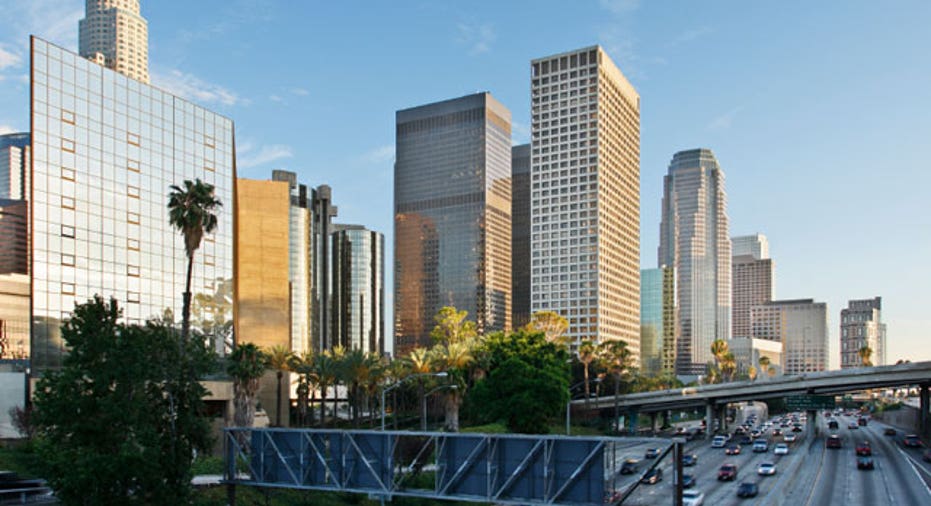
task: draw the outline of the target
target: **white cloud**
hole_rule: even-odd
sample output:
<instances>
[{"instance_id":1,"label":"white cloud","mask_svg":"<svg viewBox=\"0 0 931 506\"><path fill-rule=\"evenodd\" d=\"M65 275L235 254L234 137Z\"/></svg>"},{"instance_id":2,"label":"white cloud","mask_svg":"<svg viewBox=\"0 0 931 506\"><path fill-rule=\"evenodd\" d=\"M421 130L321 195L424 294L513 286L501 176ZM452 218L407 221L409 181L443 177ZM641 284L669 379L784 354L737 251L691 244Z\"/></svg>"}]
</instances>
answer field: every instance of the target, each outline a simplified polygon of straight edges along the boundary
<instances>
[{"instance_id":1,"label":"white cloud","mask_svg":"<svg viewBox=\"0 0 931 506\"><path fill-rule=\"evenodd\" d=\"M456 41L468 47L468 53L473 56L489 52L492 44L496 40L496 35L493 25L488 23L480 24L476 23L458 22L457 27L458 33Z\"/></svg>"},{"instance_id":2,"label":"white cloud","mask_svg":"<svg viewBox=\"0 0 931 506\"><path fill-rule=\"evenodd\" d=\"M297 96L306 96L310 94L310 92L306 89L298 87L295 87L290 90L291 93Z\"/></svg>"},{"instance_id":3,"label":"white cloud","mask_svg":"<svg viewBox=\"0 0 931 506\"><path fill-rule=\"evenodd\" d=\"M286 145L268 145L262 146L257 152L252 153L253 148L252 144L247 142L237 149L237 166L246 169L263 165L279 160L293 157L293 152L291 147Z\"/></svg>"},{"instance_id":4,"label":"white cloud","mask_svg":"<svg viewBox=\"0 0 931 506\"><path fill-rule=\"evenodd\" d=\"M8 125L0 125L0 135L4 135L18 132L18 130L14 129L14 128Z\"/></svg>"},{"instance_id":5,"label":"white cloud","mask_svg":"<svg viewBox=\"0 0 931 506\"><path fill-rule=\"evenodd\" d=\"M182 72L176 69L172 69L167 74L152 72L152 80L154 84L177 96L200 103L218 103L229 106L240 105L247 105L249 101L238 96L235 92L216 84L210 83L192 74Z\"/></svg>"},{"instance_id":6,"label":"white cloud","mask_svg":"<svg viewBox=\"0 0 931 506\"><path fill-rule=\"evenodd\" d=\"M379 146L367 152L361 156L361 161L372 164L382 164L393 161L395 157L395 144L387 144L385 145Z\"/></svg>"},{"instance_id":7,"label":"white cloud","mask_svg":"<svg viewBox=\"0 0 931 506\"><path fill-rule=\"evenodd\" d=\"M636 40L630 27L633 13L639 8L639 0L600 0L599 5L609 13L597 29L599 42L628 78L645 78L645 73L641 65L642 61L635 49L636 45Z\"/></svg>"},{"instance_id":8,"label":"white cloud","mask_svg":"<svg viewBox=\"0 0 931 506\"><path fill-rule=\"evenodd\" d=\"M27 1L6 2L0 12L0 26L4 27L4 41L27 50L29 43L29 35L32 34L70 50L76 50L78 35L78 22L84 15L84 2L64 2L60 0L31 0Z\"/></svg>"},{"instance_id":9,"label":"white cloud","mask_svg":"<svg viewBox=\"0 0 931 506\"><path fill-rule=\"evenodd\" d=\"M284 101L282 97L274 94L269 96L269 100L280 103Z\"/></svg>"},{"instance_id":10,"label":"white cloud","mask_svg":"<svg viewBox=\"0 0 931 506\"><path fill-rule=\"evenodd\" d=\"M19 66L22 60L21 56L9 51L5 48L3 44L0 44L0 70L7 69L5 68Z\"/></svg>"},{"instance_id":11,"label":"white cloud","mask_svg":"<svg viewBox=\"0 0 931 506\"><path fill-rule=\"evenodd\" d=\"M736 116L744 107L735 107L729 111L712 119L707 126L707 130L722 130L730 128Z\"/></svg>"}]
</instances>

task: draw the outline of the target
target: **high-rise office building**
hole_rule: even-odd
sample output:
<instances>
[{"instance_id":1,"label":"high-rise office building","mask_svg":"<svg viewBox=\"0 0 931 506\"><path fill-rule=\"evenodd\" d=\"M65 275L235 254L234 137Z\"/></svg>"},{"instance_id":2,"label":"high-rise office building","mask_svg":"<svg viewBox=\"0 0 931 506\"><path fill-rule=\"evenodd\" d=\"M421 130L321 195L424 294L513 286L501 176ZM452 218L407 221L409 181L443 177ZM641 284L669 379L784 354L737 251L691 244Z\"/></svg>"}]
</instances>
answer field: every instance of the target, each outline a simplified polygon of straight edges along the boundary
<instances>
[{"instance_id":1,"label":"high-rise office building","mask_svg":"<svg viewBox=\"0 0 931 506\"><path fill-rule=\"evenodd\" d=\"M29 258L28 241L29 237L28 218L28 202L24 200L9 200L0 198L0 274L29 274Z\"/></svg>"},{"instance_id":2,"label":"high-rise office building","mask_svg":"<svg viewBox=\"0 0 931 506\"><path fill-rule=\"evenodd\" d=\"M79 21L79 54L92 61L143 83L149 83L148 62L148 42L147 23L140 13L140 0L86 0L85 18Z\"/></svg>"},{"instance_id":3,"label":"high-rise office building","mask_svg":"<svg viewBox=\"0 0 931 506\"><path fill-rule=\"evenodd\" d=\"M879 366L888 364L886 354L886 324L881 321L882 300L880 296L871 299L849 300L847 308L841 310L841 326L840 330L841 352L841 368L863 367L866 359L870 365ZM869 356L861 356L861 349L869 347Z\"/></svg>"},{"instance_id":4,"label":"high-rise office building","mask_svg":"<svg viewBox=\"0 0 931 506\"><path fill-rule=\"evenodd\" d=\"M681 375L701 375L712 360L711 345L717 339L730 339L731 301L731 246L729 236L724 173L710 149L695 149L675 153L664 181L658 264L676 267L680 330L676 372Z\"/></svg>"},{"instance_id":5,"label":"high-rise office building","mask_svg":"<svg viewBox=\"0 0 931 506\"><path fill-rule=\"evenodd\" d=\"M512 237L511 241L512 271L512 324L514 328L518 328L528 323L531 318L531 268L529 259L531 258L531 237L530 233L531 223L530 190L531 186L530 177L530 144L525 144L512 147Z\"/></svg>"},{"instance_id":6,"label":"high-rise office building","mask_svg":"<svg viewBox=\"0 0 931 506\"><path fill-rule=\"evenodd\" d=\"M0 199L19 200L29 200L28 194L31 189L30 174L30 154L31 142L29 133L16 133L12 134L0 135Z\"/></svg>"},{"instance_id":7,"label":"high-rise office building","mask_svg":"<svg viewBox=\"0 0 931 506\"><path fill-rule=\"evenodd\" d=\"M30 305L31 281L29 275L19 274L0 274L0 359L25 359L30 357ZM4 237L1 232L0 237Z\"/></svg>"},{"instance_id":8,"label":"high-rise office building","mask_svg":"<svg viewBox=\"0 0 931 506\"><path fill-rule=\"evenodd\" d=\"M218 227L206 237L194 258L192 325L203 331L219 347L229 343L232 317L234 144L233 121L187 101L93 63L79 56L33 37L31 57L32 191L30 217L32 233L32 365L34 370L58 367L66 350L60 334L61 320L68 318L76 303L82 303L97 294L118 299L127 322L139 323L170 310L180 316L187 266L183 236L169 225L167 206L169 187L196 178L215 186L215 196L224 204L218 211Z\"/></svg>"},{"instance_id":9,"label":"high-rise office building","mask_svg":"<svg viewBox=\"0 0 931 506\"><path fill-rule=\"evenodd\" d=\"M783 369L786 374L799 374L807 372L816 372L828 370L829 362L828 320L826 303L815 302L811 299L774 301L751 308L751 323L753 338L781 342L783 346Z\"/></svg>"},{"instance_id":10,"label":"high-rise office building","mask_svg":"<svg viewBox=\"0 0 931 506\"><path fill-rule=\"evenodd\" d=\"M640 301L641 315L641 370L650 375L667 374L674 374L677 339L677 316L675 278L675 269L664 266L656 269L645 269L641 271L641 297Z\"/></svg>"},{"instance_id":11,"label":"high-rise office building","mask_svg":"<svg viewBox=\"0 0 931 506\"><path fill-rule=\"evenodd\" d=\"M385 354L384 277L384 235L367 229L360 225L334 225L334 231L330 234L332 251L331 304L331 333L335 342L347 349L356 349L380 355Z\"/></svg>"},{"instance_id":12,"label":"high-rise office building","mask_svg":"<svg viewBox=\"0 0 931 506\"><path fill-rule=\"evenodd\" d=\"M309 205L312 225L310 230L311 266L311 349L318 353L329 350L339 344L330 331L332 305L330 299L332 288L330 283L331 269L331 259L330 236L333 230L332 219L338 215L338 208L332 204L332 191L328 185L321 185L310 191Z\"/></svg>"},{"instance_id":13,"label":"high-rise office building","mask_svg":"<svg viewBox=\"0 0 931 506\"><path fill-rule=\"evenodd\" d=\"M732 238L732 325L731 336L736 337L751 337L750 310L754 305L760 305L773 300L774 286L774 263L769 257L769 250L767 238L759 233L755 235L736 237Z\"/></svg>"},{"instance_id":14,"label":"high-rise office building","mask_svg":"<svg viewBox=\"0 0 931 506\"><path fill-rule=\"evenodd\" d=\"M468 311L470 319L474 319L480 332L509 329L511 325L511 113L488 93L479 93L454 99L398 111L396 117L396 159L394 179L395 205L395 354L402 357L414 347L430 345L429 333L435 324L432 318L445 305Z\"/></svg>"},{"instance_id":15,"label":"high-rise office building","mask_svg":"<svg viewBox=\"0 0 931 506\"><path fill-rule=\"evenodd\" d=\"M627 344L635 359L639 360L640 326L639 196L640 192L640 96L601 47L595 46L532 60L531 65L531 146L531 311L554 311L569 320L567 335L574 344L583 339L600 341L621 340Z\"/></svg>"},{"instance_id":16,"label":"high-rise office building","mask_svg":"<svg viewBox=\"0 0 931 506\"><path fill-rule=\"evenodd\" d=\"M738 375L749 374L751 366L756 370L757 378L764 379L782 374L783 348L782 342L764 339L759 339L740 337L734 337L727 342L729 351L734 355ZM765 370L761 365L759 360L764 356L769 362Z\"/></svg>"}]
</instances>

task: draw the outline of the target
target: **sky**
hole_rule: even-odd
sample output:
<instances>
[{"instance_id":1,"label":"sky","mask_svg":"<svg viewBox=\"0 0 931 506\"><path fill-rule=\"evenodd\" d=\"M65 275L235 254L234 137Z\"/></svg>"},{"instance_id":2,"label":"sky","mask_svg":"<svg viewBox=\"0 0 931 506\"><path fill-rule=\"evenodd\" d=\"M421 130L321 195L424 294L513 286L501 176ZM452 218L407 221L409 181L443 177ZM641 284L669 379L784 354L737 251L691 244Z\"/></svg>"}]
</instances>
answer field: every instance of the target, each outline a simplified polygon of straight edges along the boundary
<instances>
[{"instance_id":1,"label":"sky","mask_svg":"<svg viewBox=\"0 0 931 506\"><path fill-rule=\"evenodd\" d=\"M529 142L529 60L601 43L641 96L641 266L656 267L663 176L675 151L700 147L713 149L725 173L731 235L766 234L776 266L777 299L811 298L828 303L833 362L838 363L839 313L849 300L883 296L883 317L888 326L888 359L931 360L931 75L931 3L924 0L876 1L676 1L596 0L430 1L142 0L142 14L148 21L151 83L230 117L235 121L239 177L268 180L273 169L294 170L305 185L330 184L341 223L358 223L386 234L388 287L392 286L394 114L396 110L488 90L512 111L514 144ZM2 0L0 11L0 133L28 130L28 35L34 34L75 51L84 0Z\"/></svg>"}]
</instances>

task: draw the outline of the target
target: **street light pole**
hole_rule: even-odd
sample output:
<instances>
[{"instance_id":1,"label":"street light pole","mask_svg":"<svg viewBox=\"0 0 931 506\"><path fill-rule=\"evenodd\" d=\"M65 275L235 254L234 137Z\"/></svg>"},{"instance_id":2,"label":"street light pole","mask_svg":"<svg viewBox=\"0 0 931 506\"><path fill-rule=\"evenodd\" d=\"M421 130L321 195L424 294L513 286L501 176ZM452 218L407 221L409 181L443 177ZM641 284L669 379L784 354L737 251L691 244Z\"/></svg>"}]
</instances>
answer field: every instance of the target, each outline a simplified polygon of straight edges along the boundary
<instances>
[{"instance_id":1,"label":"street light pole","mask_svg":"<svg viewBox=\"0 0 931 506\"><path fill-rule=\"evenodd\" d=\"M427 398L433 393L443 389L450 389L454 390L458 389L458 384L448 384L446 385L442 385L431 390L425 393L422 399L422 408L421 427L421 431L427 431Z\"/></svg>"},{"instance_id":2,"label":"street light pole","mask_svg":"<svg viewBox=\"0 0 931 506\"><path fill-rule=\"evenodd\" d=\"M440 378L448 376L448 373L444 371L432 373L420 373L411 375L406 377L387 387L382 389L381 394L381 431L385 430L386 407L385 405L386 393L391 390L395 389L402 385L404 381L414 378L428 376L436 377Z\"/></svg>"}]
</instances>

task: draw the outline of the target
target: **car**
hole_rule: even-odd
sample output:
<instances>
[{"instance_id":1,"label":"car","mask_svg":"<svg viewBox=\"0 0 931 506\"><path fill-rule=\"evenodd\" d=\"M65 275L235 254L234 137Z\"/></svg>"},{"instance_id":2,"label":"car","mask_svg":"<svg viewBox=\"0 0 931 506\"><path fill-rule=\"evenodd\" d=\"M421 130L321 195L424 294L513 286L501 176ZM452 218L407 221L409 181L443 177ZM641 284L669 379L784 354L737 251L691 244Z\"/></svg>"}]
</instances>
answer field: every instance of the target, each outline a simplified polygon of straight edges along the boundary
<instances>
[{"instance_id":1,"label":"car","mask_svg":"<svg viewBox=\"0 0 931 506\"><path fill-rule=\"evenodd\" d=\"M756 483L748 482L744 482L739 485L737 492L737 496L741 498L745 498L756 497L758 494L758 487Z\"/></svg>"},{"instance_id":2,"label":"car","mask_svg":"<svg viewBox=\"0 0 931 506\"><path fill-rule=\"evenodd\" d=\"M727 438L723 437L725 436L718 435L713 438L711 446L713 448L721 448L725 446L727 442Z\"/></svg>"},{"instance_id":3,"label":"car","mask_svg":"<svg viewBox=\"0 0 931 506\"><path fill-rule=\"evenodd\" d=\"M839 427L838 421L834 419L833 419L828 422L828 428L834 430L838 429Z\"/></svg>"},{"instance_id":4,"label":"car","mask_svg":"<svg viewBox=\"0 0 931 506\"><path fill-rule=\"evenodd\" d=\"M683 466L693 466L697 464L698 458L697 454L685 454L682 458L682 462Z\"/></svg>"},{"instance_id":5,"label":"car","mask_svg":"<svg viewBox=\"0 0 931 506\"><path fill-rule=\"evenodd\" d=\"M757 470L757 474L763 476L771 476L776 474L776 467L774 463L764 462L759 465Z\"/></svg>"},{"instance_id":6,"label":"car","mask_svg":"<svg viewBox=\"0 0 931 506\"><path fill-rule=\"evenodd\" d=\"M663 480L663 471L660 467L656 467L647 472L641 479L641 483L648 484L655 484Z\"/></svg>"},{"instance_id":7,"label":"car","mask_svg":"<svg viewBox=\"0 0 931 506\"><path fill-rule=\"evenodd\" d=\"M742 445L749 445L753 443L753 442L752 438L748 436L745 436L740 439L739 444Z\"/></svg>"},{"instance_id":8,"label":"car","mask_svg":"<svg viewBox=\"0 0 931 506\"><path fill-rule=\"evenodd\" d=\"M795 434L789 433L784 436L783 440L788 443L789 442L794 442L797 440L797 436Z\"/></svg>"},{"instance_id":9,"label":"car","mask_svg":"<svg viewBox=\"0 0 931 506\"><path fill-rule=\"evenodd\" d=\"M697 490L686 490L682 492L683 506L703 506L705 497L703 493Z\"/></svg>"},{"instance_id":10,"label":"car","mask_svg":"<svg viewBox=\"0 0 931 506\"><path fill-rule=\"evenodd\" d=\"M768 443L764 440L758 440L753 443L752 451L755 453L764 453L768 452L769 446L768 448Z\"/></svg>"},{"instance_id":11,"label":"car","mask_svg":"<svg viewBox=\"0 0 931 506\"><path fill-rule=\"evenodd\" d=\"M649 459L653 459L657 458L660 454L661 452L659 448L650 448L646 450L645 454L645 458Z\"/></svg>"},{"instance_id":12,"label":"car","mask_svg":"<svg viewBox=\"0 0 931 506\"><path fill-rule=\"evenodd\" d=\"M872 457L862 456L857 458L857 470L874 470L874 463Z\"/></svg>"},{"instance_id":13,"label":"car","mask_svg":"<svg viewBox=\"0 0 931 506\"><path fill-rule=\"evenodd\" d=\"M622 464L620 471L620 474L624 475L627 474L633 474L637 472L639 465L639 461L635 459L626 459Z\"/></svg>"},{"instance_id":14,"label":"car","mask_svg":"<svg viewBox=\"0 0 931 506\"><path fill-rule=\"evenodd\" d=\"M918 435L910 434L903 437L903 446L911 448L919 448L923 445Z\"/></svg>"},{"instance_id":15,"label":"car","mask_svg":"<svg viewBox=\"0 0 931 506\"><path fill-rule=\"evenodd\" d=\"M859 427L857 423L856 422L852 422L848 424L848 429L851 430L857 430Z\"/></svg>"},{"instance_id":16,"label":"car","mask_svg":"<svg viewBox=\"0 0 931 506\"><path fill-rule=\"evenodd\" d=\"M885 428L883 434L887 436L894 436L898 433L897 432L894 428L889 427Z\"/></svg>"},{"instance_id":17,"label":"car","mask_svg":"<svg viewBox=\"0 0 931 506\"><path fill-rule=\"evenodd\" d=\"M778 428L774 428L772 432L773 437L777 436L781 436L782 434L782 433L781 429Z\"/></svg>"},{"instance_id":18,"label":"car","mask_svg":"<svg viewBox=\"0 0 931 506\"><path fill-rule=\"evenodd\" d=\"M691 488L695 486L696 482L695 476L690 474L684 474L682 484L683 488Z\"/></svg>"},{"instance_id":19,"label":"car","mask_svg":"<svg viewBox=\"0 0 931 506\"><path fill-rule=\"evenodd\" d=\"M842 448L842 441L840 437L836 435L832 435L827 438L826 443L826 448L831 449L838 449Z\"/></svg>"},{"instance_id":20,"label":"car","mask_svg":"<svg viewBox=\"0 0 931 506\"><path fill-rule=\"evenodd\" d=\"M788 455L789 451L788 445L787 445L783 443L780 443L774 446L774 454L777 455Z\"/></svg>"},{"instance_id":21,"label":"car","mask_svg":"<svg viewBox=\"0 0 931 506\"><path fill-rule=\"evenodd\" d=\"M804 431L803 430L801 424L794 424L792 428L792 432L796 432L795 433Z\"/></svg>"},{"instance_id":22,"label":"car","mask_svg":"<svg viewBox=\"0 0 931 506\"><path fill-rule=\"evenodd\" d=\"M724 463L719 469L717 479L720 481L731 481L735 480L738 474L738 468L736 464L728 463Z\"/></svg>"},{"instance_id":23,"label":"car","mask_svg":"<svg viewBox=\"0 0 931 506\"><path fill-rule=\"evenodd\" d=\"M867 426L868 421L867 418L860 416L857 420L857 424L860 426Z\"/></svg>"},{"instance_id":24,"label":"car","mask_svg":"<svg viewBox=\"0 0 931 506\"><path fill-rule=\"evenodd\" d=\"M746 432L745 428L741 426L739 426L735 429L734 434L735 435L744 435Z\"/></svg>"},{"instance_id":25,"label":"car","mask_svg":"<svg viewBox=\"0 0 931 506\"><path fill-rule=\"evenodd\" d=\"M870 456L872 455L870 443L866 441L864 441L857 444L855 451L857 456Z\"/></svg>"},{"instance_id":26,"label":"car","mask_svg":"<svg viewBox=\"0 0 931 506\"><path fill-rule=\"evenodd\" d=\"M733 444L728 446L725 449L725 454L728 455L739 455L741 452L741 447L738 445Z\"/></svg>"}]
</instances>

